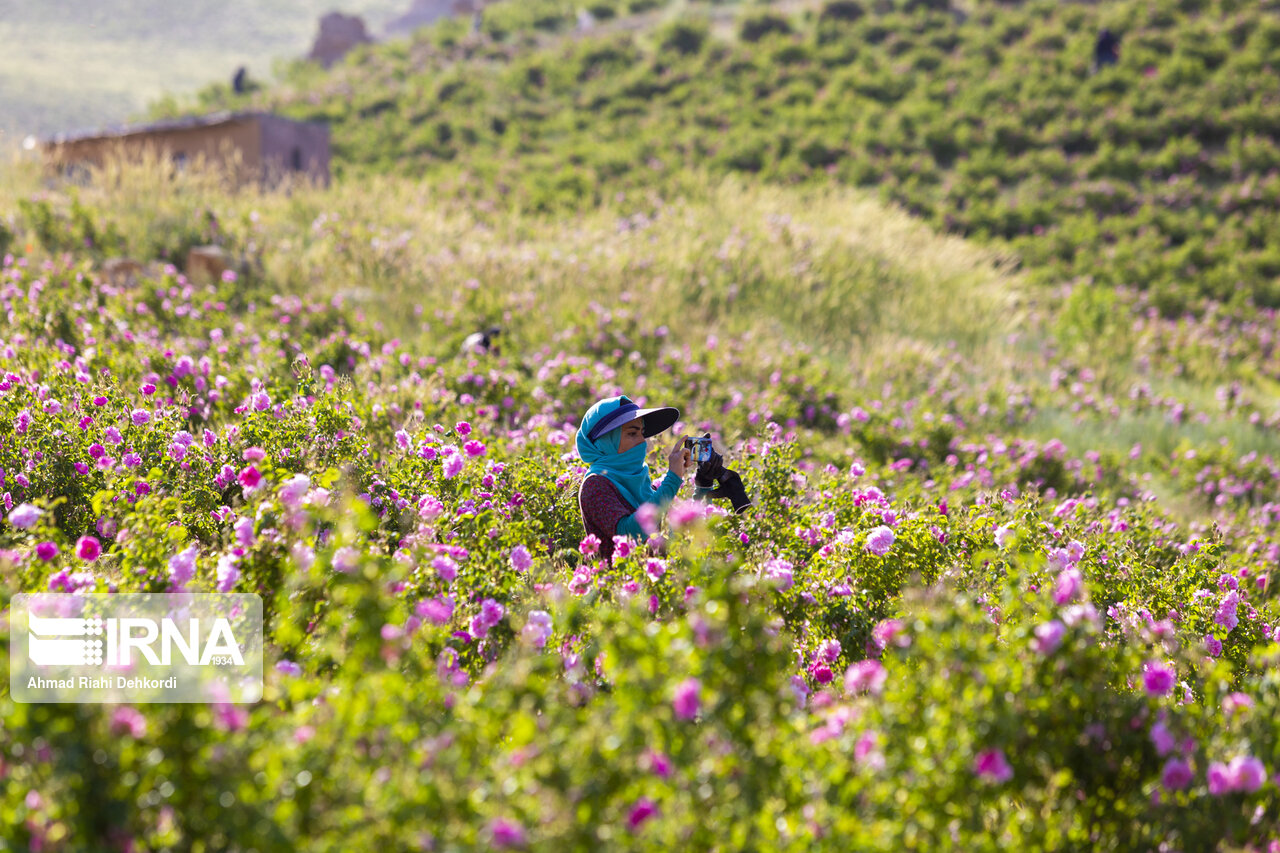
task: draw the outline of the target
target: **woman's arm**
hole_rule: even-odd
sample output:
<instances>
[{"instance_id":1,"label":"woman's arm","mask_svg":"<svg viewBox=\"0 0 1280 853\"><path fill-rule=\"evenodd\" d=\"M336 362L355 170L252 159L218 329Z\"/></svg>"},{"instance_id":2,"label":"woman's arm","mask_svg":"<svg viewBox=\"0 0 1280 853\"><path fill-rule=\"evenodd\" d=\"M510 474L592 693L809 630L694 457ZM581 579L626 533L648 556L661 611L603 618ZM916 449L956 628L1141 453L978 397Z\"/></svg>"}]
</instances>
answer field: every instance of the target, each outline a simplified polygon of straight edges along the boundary
<instances>
[{"instance_id":1,"label":"woman's arm","mask_svg":"<svg viewBox=\"0 0 1280 853\"><path fill-rule=\"evenodd\" d=\"M643 540L648 537L639 523L634 512L618 520L616 524L616 534L629 536Z\"/></svg>"},{"instance_id":2,"label":"woman's arm","mask_svg":"<svg viewBox=\"0 0 1280 853\"><path fill-rule=\"evenodd\" d=\"M663 509L673 501L680 487L683 483L683 479L673 471L668 470L658 485L656 489L659 507Z\"/></svg>"},{"instance_id":3,"label":"woman's arm","mask_svg":"<svg viewBox=\"0 0 1280 853\"><path fill-rule=\"evenodd\" d=\"M682 478L669 469L656 488L659 509L664 509L671 503L683 482ZM636 512L633 512L618 521L617 526L617 533L636 537L640 539L646 539L648 534L645 533L636 516Z\"/></svg>"}]
</instances>

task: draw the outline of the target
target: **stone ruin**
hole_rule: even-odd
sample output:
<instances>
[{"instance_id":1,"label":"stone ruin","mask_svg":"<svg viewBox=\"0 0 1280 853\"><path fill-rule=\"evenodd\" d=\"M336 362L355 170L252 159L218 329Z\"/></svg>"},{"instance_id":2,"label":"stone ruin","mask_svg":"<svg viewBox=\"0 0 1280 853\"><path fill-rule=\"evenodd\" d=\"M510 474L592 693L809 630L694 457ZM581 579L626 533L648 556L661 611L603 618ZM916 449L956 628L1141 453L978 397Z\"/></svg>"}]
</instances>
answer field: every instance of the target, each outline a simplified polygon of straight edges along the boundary
<instances>
[{"instance_id":1,"label":"stone ruin","mask_svg":"<svg viewBox=\"0 0 1280 853\"><path fill-rule=\"evenodd\" d=\"M352 49L360 44L373 41L366 29L363 19L358 16L345 15L338 12L331 12L320 19L317 37L307 58L328 68L338 62Z\"/></svg>"}]
</instances>

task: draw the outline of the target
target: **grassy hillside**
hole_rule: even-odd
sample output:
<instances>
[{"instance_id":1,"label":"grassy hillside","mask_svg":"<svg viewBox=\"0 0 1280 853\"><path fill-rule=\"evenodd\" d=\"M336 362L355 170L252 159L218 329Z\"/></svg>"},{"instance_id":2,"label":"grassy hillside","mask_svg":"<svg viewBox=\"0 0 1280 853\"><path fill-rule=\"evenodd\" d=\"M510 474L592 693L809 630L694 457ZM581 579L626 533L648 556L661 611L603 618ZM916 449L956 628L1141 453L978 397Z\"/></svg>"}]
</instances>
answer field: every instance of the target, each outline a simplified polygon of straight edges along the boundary
<instances>
[{"instance_id":1,"label":"grassy hillside","mask_svg":"<svg viewBox=\"0 0 1280 853\"><path fill-rule=\"evenodd\" d=\"M871 187L942 229L1012 244L1038 279L1048 281L1082 280L1149 291L1162 315L1174 317L1206 296L1232 304L1280 305L1280 252L1265 239L1278 226L1280 103L1272 95L1280 48L1280 24L1269 5L1225 0L1137 0L1100 4L973 2L961 14L942 3L832 1L818 9L786 14L755 5L737 8L737 32L727 41L701 15L724 15L725 8L690 2L659 26L553 39L513 22L520 4L496 5L491 37L472 40L454 23L366 53L329 75L297 67L284 84L244 102L332 122L340 162L352 172L386 171L463 184L465 193L512 198L537 210L596 202L617 188L675 181L687 165L754 174L774 182L831 181ZM1120 63L1095 75L1090 72L1093 37L1105 25L1123 34Z\"/></svg>"},{"instance_id":2,"label":"grassy hillside","mask_svg":"<svg viewBox=\"0 0 1280 853\"><path fill-rule=\"evenodd\" d=\"M120 122L143 113L146 105L170 94L185 95L217 78L229 81L237 66L248 66L252 79L269 80L276 60L305 55L317 30L318 18L334 7L319 0L248 0L169 2L162 0L111 0L104 2L53 0L39 3L0 2L0 120L0 152L10 148L28 134L41 135ZM371 31L377 32L383 22L408 8L408 0L354 0L341 5L344 12L363 15Z\"/></svg>"}]
</instances>

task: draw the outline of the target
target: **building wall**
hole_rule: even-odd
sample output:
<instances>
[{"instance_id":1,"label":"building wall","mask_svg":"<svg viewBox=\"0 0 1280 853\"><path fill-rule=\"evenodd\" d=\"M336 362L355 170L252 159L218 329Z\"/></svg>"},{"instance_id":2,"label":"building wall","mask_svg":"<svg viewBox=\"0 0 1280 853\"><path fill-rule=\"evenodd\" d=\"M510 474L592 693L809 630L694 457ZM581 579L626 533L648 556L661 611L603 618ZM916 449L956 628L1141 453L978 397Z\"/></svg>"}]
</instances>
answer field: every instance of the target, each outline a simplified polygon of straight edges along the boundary
<instances>
[{"instance_id":1,"label":"building wall","mask_svg":"<svg viewBox=\"0 0 1280 853\"><path fill-rule=\"evenodd\" d=\"M283 173L301 171L320 184L328 186L330 173L330 153L329 130L325 123L292 121L275 116L260 116L261 138L261 160L264 180L268 183L275 183Z\"/></svg>"},{"instance_id":2,"label":"building wall","mask_svg":"<svg viewBox=\"0 0 1280 853\"><path fill-rule=\"evenodd\" d=\"M140 159L146 152L169 155L181 166L203 156L207 161L235 166L238 151L239 165L235 179L245 181L261 167L261 136L253 119L246 119L214 126L135 133L121 136L89 138L44 144L43 152L46 165L56 168L63 168L84 165L103 166L111 152L115 150L129 159Z\"/></svg>"}]
</instances>

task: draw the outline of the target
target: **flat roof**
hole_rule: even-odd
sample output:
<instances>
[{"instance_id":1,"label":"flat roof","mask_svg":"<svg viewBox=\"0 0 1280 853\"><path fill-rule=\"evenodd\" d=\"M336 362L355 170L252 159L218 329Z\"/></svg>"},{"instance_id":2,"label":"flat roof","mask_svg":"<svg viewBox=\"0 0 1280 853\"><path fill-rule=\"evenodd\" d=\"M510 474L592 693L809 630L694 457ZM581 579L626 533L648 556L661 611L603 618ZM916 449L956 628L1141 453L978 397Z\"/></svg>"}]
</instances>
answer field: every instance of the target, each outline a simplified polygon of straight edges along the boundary
<instances>
[{"instance_id":1,"label":"flat roof","mask_svg":"<svg viewBox=\"0 0 1280 853\"><path fill-rule=\"evenodd\" d=\"M212 127L249 120L266 118L298 124L323 125L327 123L316 121L301 121L262 111L221 111L204 115L188 116L135 125L113 125L99 128L70 131L39 138L39 143L44 145L65 143L91 139L116 138L151 133Z\"/></svg>"}]
</instances>

